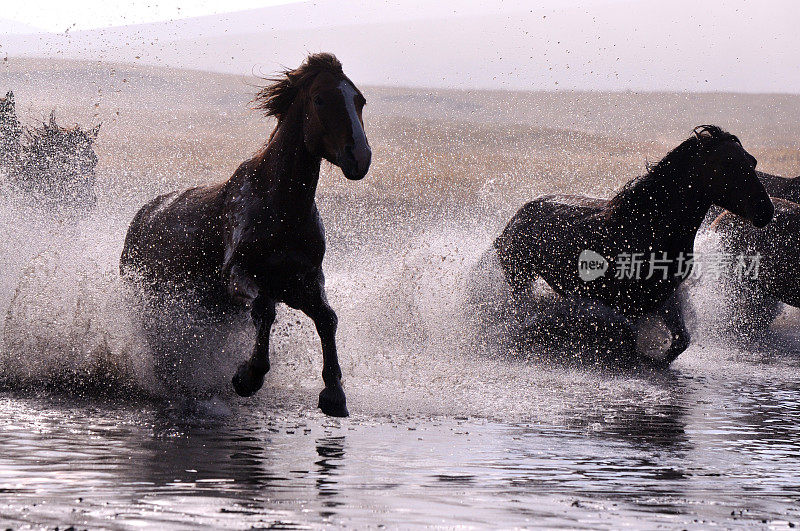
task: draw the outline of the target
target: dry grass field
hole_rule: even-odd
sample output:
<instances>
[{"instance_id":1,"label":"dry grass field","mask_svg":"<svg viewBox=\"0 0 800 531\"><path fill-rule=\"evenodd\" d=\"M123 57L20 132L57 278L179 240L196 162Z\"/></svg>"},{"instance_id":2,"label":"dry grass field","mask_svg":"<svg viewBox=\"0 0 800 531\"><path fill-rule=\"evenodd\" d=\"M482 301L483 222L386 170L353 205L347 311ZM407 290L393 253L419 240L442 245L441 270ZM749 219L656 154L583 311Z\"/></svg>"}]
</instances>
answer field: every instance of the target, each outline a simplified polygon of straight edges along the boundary
<instances>
[{"instance_id":1,"label":"dry grass field","mask_svg":"<svg viewBox=\"0 0 800 531\"><path fill-rule=\"evenodd\" d=\"M646 162L656 160L686 137L695 125L713 122L735 133L759 160L759 169L789 176L800 175L800 96L778 95L648 93L439 91L361 86L369 100L364 116L374 155L370 176L359 184L347 183L333 167L324 168L320 196L364 200L376 205L427 205L432 216L442 215L443 209L460 208L492 212L499 220L527 199L549 190L607 196L628 179L643 172ZM54 106L61 123L103 123L98 145L100 195L137 198L169 189L226 179L240 162L260 147L274 123L248 108L259 79L200 72L108 63L9 58L0 67L0 91L15 90L19 113L26 124L43 120Z\"/></svg>"}]
</instances>

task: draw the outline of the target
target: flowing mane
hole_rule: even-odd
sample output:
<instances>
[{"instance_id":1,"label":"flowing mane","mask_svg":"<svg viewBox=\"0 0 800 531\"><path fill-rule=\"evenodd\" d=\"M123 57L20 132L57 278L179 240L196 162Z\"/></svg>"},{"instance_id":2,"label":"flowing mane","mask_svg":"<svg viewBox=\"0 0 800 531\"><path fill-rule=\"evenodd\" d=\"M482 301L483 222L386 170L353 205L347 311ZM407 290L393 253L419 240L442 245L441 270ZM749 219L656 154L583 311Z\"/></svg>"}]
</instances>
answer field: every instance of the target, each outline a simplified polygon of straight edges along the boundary
<instances>
[{"instance_id":1,"label":"flowing mane","mask_svg":"<svg viewBox=\"0 0 800 531\"><path fill-rule=\"evenodd\" d=\"M77 125L70 127L62 127L56 123L54 110L50 115L49 121L37 127L26 128L25 135L27 142L25 148L25 155L21 172L29 177L38 174L40 178L53 178L58 180L66 177L93 172L97 161L93 146L99 130L100 124L90 129L84 129Z\"/></svg>"},{"instance_id":2,"label":"flowing mane","mask_svg":"<svg viewBox=\"0 0 800 531\"><path fill-rule=\"evenodd\" d=\"M344 73L340 62L334 55L327 53L310 54L305 61L298 67L294 69L287 69L275 77L266 79L269 83L260 90L254 98L255 108L261 110L268 116L275 116L280 123L298 94L321 72L327 72L344 80L350 81Z\"/></svg>"},{"instance_id":3,"label":"flowing mane","mask_svg":"<svg viewBox=\"0 0 800 531\"><path fill-rule=\"evenodd\" d=\"M57 124L55 116L55 110L52 110L48 122L42 122L42 126L26 128L25 134L30 142L42 142L59 138L66 138L72 136L94 137L99 129L100 124L93 128L85 130L80 127L77 123L71 127L65 127Z\"/></svg>"},{"instance_id":4,"label":"flowing mane","mask_svg":"<svg viewBox=\"0 0 800 531\"><path fill-rule=\"evenodd\" d=\"M628 182L621 189L609 202L609 207L614 208L630 204L634 197L643 190L651 190L655 193L664 193L664 183L671 180L671 176L685 175L697 161L702 149L719 142L731 139L740 143L739 139L735 136L714 125L702 125L694 128L692 136L670 151L658 162L647 167L647 173Z\"/></svg>"},{"instance_id":5,"label":"flowing mane","mask_svg":"<svg viewBox=\"0 0 800 531\"><path fill-rule=\"evenodd\" d=\"M715 126L705 125L696 128L693 135L648 169L646 174L631 181L611 200L575 195L544 195L522 206L494 241L495 255L511 293L511 302L521 308L526 320L529 301L540 297L535 283L542 279L555 293L575 300L581 305L589 301L598 302L611 310L609 315L629 318L630 335L621 341L615 338L607 352L614 363L626 356L620 349L628 350L634 361L665 368L689 345L689 335L682 318L681 297L676 295L679 285L694 271L687 259L694 251L695 237L712 204L750 221L757 228L765 227L773 219L774 207L755 170L757 162L734 136ZM639 333L650 328L641 318L649 315L660 320L670 335L669 343L648 339L642 343ZM571 325L564 321L559 324L568 338L572 333ZM620 328L619 321L609 326Z\"/></svg>"}]
</instances>

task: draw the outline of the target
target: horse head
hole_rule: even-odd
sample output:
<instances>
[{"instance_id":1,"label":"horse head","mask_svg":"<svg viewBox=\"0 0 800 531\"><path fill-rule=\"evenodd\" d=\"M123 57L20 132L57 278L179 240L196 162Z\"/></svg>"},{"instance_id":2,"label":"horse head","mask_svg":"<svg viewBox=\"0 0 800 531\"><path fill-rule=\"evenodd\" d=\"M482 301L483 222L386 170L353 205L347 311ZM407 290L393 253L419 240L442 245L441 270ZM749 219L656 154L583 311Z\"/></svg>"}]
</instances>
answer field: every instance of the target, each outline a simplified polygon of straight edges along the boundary
<instances>
[{"instance_id":1,"label":"horse head","mask_svg":"<svg viewBox=\"0 0 800 531\"><path fill-rule=\"evenodd\" d=\"M715 126L704 125L695 128L693 137L688 142L692 142L699 156L697 174L703 189L712 203L728 210L750 221L756 227L764 227L771 221L774 213L774 206L755 170L757 160L745 150L737 137Z\"/></svg>"},{"instance_id":2,"label":"horse head","mask_svg":"<svg viewBox=\"0 0 800 531\"><path fill-rule=\"evenodd\" d=\"M371 160L371 150L364 130L362 111L366 101L359 89L343 72L341 64L332 54L320 53L308 56L305 62L298 68L284 71L280 77L272 79L272 83L261 90L256 97L257 106L269 116L275 116L280 124L290 115L302 121L305 146L310 153L325 159L339 167L347 179L358 180L366 176Z\"/></svg>"}]
</instances>

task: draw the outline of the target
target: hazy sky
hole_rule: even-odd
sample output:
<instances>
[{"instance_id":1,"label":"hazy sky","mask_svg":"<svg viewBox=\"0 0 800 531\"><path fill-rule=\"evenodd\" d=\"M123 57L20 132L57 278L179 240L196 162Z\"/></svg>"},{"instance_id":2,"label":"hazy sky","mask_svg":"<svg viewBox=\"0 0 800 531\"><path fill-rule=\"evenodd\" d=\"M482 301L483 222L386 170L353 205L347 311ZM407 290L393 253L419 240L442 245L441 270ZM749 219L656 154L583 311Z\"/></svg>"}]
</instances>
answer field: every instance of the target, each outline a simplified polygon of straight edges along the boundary
<instances>
[{"instance_id":1,"label":"hazy sky","mask_svg":"<svg viewBox=\"0 0 800 531\"><path fill-rule=\"evenodd\" d=\"M5 0L0 19L0 57L39 57L100 60L206 70L246 75L271 73L285 65L298 64L309 51L333 51L347 65L348 73L361 83L378 85L529 90L636 90L667 91L800 92L799 32L800 0L349 0L150 0L127 2L120 0ZM19 23L53 32L42 35Z\"/></svg>"},{"instance_id":2,"label":"hazy sky","mask_svg":"<svg viewBox=\"0 0 800 531\"><path fill-rule=\"evenodd\" d=\"M48 31L62 32L68 29L87 29L161 21L235 11L297 2L302 0L127 0L10 0L3 3L0 18L11 20Z\"/></svg>"}]
</instances>

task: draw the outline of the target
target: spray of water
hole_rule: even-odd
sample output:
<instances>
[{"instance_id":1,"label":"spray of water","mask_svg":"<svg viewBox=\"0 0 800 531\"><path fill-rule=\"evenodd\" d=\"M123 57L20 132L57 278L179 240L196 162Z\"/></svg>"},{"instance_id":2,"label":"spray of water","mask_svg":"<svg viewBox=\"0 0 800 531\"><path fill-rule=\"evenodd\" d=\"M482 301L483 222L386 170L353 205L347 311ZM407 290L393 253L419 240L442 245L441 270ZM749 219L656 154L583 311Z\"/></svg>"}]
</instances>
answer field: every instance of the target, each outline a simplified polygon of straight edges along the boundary
<instances>
[{"instance_id":1,"label":"spray of water","mask_svg":"<svg viewBox=\"0 0 800 531\"><path fill-rule=\"evenodd\" d=\"M566 301L539 285L536 300L522 315L510 302L510 294L490 245L494 232L474 218L457 216L398 235L376 230L341 252L331 251L325 265L330 300L340 316L339 348L351 412L357 415L465 415L507 419L556 418L591 403L601 404L597 397L663 403L671 400L658 379L673 377L613 372L580 362L600 352L622 352L620 330L626 328L595 306ZM248 402L233 395L229 381L236 365L250 353L254 333L245 313L225 322L202 317L189 304L160 305L155 313L117 273L118 259L127 225L143 197L103 197L98 211L84 219L57 220L6 196L3 200L0 275L4 323L0 381L5 388L44 389L91 394L144 395L168 400L177 396L208 397L265 408L312 407L321 385L321 353L313 324L301 313L280 306L272 337L272 369L260 394ZM712 289L692 294L701 309L711 307ZM710 320L693 309L692 322ZM348 207L325 204L327 210Z\"/></svg>"}]
</instances>

